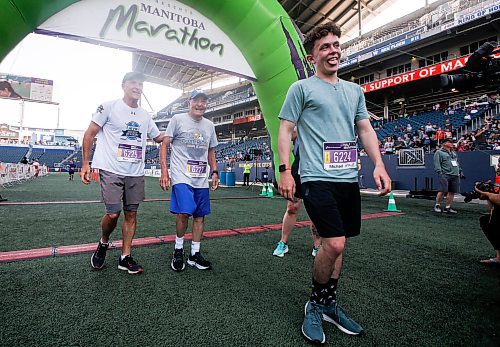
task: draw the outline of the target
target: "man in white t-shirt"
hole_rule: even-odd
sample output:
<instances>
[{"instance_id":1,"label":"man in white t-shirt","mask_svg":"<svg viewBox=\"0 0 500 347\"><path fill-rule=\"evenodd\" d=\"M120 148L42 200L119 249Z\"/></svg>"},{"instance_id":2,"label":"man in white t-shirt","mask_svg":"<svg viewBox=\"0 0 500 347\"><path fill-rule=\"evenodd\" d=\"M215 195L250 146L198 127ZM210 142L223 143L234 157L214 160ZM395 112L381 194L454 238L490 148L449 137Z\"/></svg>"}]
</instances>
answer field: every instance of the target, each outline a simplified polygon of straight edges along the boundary
<instances>
[{"instance_id":1,"label":"man in white t-shirt","mask_svg":"<svg viewBox=\"0 0 500 347\"><path fill-rule=\"evenodd\" d=\"M208 98L206 94L200 91L194 90L189 97L189 113L176 114L172 117L166 130L164 139L160 149L160 161L161 169L160 186L164 191L172 184L170 211L176 215L176 236L174 252L171 262L171 269L179 272L185 269L183 249L184 237L187 228L189 216L193 216L191 251L187 261L188 265L204 270L211 269L211 264L200 254L200 244L204 227L204 217L211 212L210 208L208 174L211 169L210 176L212 180L212 191L218 188L218 173L216 164L215 149L218 143L214 124L203 116L207 107ZM170 176L168 171L167 160L167 147L171 146L170 167Z\"/></svg>"},{"instance_id":2,"label":"man in white t-shirt","mask_svg":"<svg viewBox=\"0 0 500 347\"><path fill-rule=\"evenodd\" d=\"M101 238L97 248L91 258L91 266L98 271L103 267L110 235L115 230L122 208L125 216L122 227L122 251L118 263L118 268L131 274L142 273L142 267L131 257L131 245L136 229L137 212L139 205L144 199L144 162L147 138L151 138L158 143L164 139L148 112L139 106L145 76L136 72L129 72L123 77L122 86L124 93L123 99L106 102L99 106L84 136L83 143L83 159L81 173L81 179L84 184L89 184L91 169L89 163L90 156L94 138L97 134L97 142L92 162L92 169L100 169L100 181L102 198L107 211L101 220Z\"/></svg>"}]
</instances>

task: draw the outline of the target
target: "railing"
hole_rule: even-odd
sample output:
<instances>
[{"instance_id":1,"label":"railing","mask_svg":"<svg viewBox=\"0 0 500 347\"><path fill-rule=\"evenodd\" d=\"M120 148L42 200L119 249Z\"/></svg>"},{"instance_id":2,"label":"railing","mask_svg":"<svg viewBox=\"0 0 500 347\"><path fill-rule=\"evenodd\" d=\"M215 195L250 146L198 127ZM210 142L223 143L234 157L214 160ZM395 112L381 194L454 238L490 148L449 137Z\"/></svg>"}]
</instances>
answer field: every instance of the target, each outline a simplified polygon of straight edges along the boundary
<instances>
[{"instance_id":1,"label":"railing","mask_svg":"<svg viewBox=\"0 0 500 347\"><path fill-rule=\"evenodd\" d=\"M38 166L38 173L35 165L4 163L0 163L0 185L2 188L10 186L15 183L19 183L30 179L37 176L44 176L48 174L48 168L43 165Z\"/></svg>"}]
</instances>

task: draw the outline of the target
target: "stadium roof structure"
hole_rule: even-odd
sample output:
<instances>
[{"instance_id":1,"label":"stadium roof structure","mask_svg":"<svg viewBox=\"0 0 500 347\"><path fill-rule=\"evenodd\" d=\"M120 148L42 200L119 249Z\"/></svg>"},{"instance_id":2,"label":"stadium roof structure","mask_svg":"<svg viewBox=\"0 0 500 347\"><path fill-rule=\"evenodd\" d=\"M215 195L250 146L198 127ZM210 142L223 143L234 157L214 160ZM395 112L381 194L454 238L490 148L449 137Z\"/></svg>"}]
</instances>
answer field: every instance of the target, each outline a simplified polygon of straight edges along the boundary
<instances>
[{"instance_id":1,"label":"stadium roof structure","mask_svg":"<svg viewBox=\"0 0 500 347\"><path fill-rule=\"evenodd\" d=\"M306 34L314 26L330 20L340 25L345 33L355 30L359 25L359 20L361 16L361 23L368 21L396 1L394 0L344 0L340 1L332 0L279 0L280 3L297 25L302 33ZM190 90L220 79L227 78L228 75L205 66L201 65L196 66L192 64L174 59L154 57L146 54L133 53L133 69L146 75L149 81L185 91Z\"/></svg>"}]
</instances>

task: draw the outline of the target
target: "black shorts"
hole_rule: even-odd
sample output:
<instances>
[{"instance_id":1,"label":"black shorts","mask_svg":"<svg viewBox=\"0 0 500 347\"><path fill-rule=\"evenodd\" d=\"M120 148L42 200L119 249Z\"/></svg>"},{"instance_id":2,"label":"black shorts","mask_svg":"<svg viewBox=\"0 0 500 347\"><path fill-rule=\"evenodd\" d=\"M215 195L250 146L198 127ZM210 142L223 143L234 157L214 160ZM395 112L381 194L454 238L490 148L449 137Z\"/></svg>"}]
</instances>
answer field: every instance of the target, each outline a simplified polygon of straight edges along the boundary
<instances>
[{"instance_id":1,"label":"black shorts","mask_svg":"<svg viewBox=\"0 0 500 347\"><path fill-rule=\"evenodd\" d=\"M295 190L294 197L298 199L303 199L303 195L301 187L301 182L300 177L301 176L296 173L292 172L292 177L294 178L295 184Z\"/></svg>"},{"instance_id":2,"label":"black shorts","mask_svg":"<svg viewBox=\"0 0 500 347\"><path fill-rule=\"evenodd\" d=\"M311 181L302 183L302 189L304 205L311 220L316 227L319 235L323 238L340 237L352 237L360 234L361 222L361 201L359 187L358 183Z\"/></svg>"}]
</instances>

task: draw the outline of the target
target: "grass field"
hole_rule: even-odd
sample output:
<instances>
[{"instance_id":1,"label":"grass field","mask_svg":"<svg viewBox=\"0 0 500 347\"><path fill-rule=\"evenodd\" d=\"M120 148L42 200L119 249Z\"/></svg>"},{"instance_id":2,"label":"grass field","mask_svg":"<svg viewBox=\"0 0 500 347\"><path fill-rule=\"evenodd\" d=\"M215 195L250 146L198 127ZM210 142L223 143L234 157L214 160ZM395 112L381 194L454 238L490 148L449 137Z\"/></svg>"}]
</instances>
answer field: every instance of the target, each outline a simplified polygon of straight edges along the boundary
<instances>
[{"instance_id":1,"label":"grass field","mask_svg":"<svg viewBox=\"0 0 500 347\"><path fill-rule=\"evenodd\" d=\"M134 255L145 268L143 275L131 276L115 268L119 250L108 251L107 265L101 272L90 271L90 253L0 264L0 292L1 346L307 346L300 333L304 303L308 299L312 264L310 235L306 228L297 228L289 241L290 251L283 259L271 256L280 231L207 239L202 242L202 252L215 265L212 271L204 272L190 268L181 273L175 273L168 267L173 244L165 244L134 248ZM325 322L328 346L500 346L500 269L482 267L477 260L494 254L478 225L479 212L485 210L485 206L457 204L457 216L439 215L432 213L432 201L397 199L397 205L406 215L363 220L362 235L349 241L338 292L340 304L366 329L366 336L350 337ZM101 203L73 204L0 206L1 218L0 251L6 251L95 242L99 236L99 219L104 210ZM206 230L212 230L280 223L286 204L282 198L248 200L216 200L212 202L212 213L207 219ZM77 181L68 183L66 175L52 175L3 190L2 195L12 201L49 201L100 200L97 184L87 187ZM174 217L168 213L168 202L150 202L140 205L137 237L174 235ZM227 187L212 193L213 198L257 196L261 191ZM387 206L387 198L363 197L363 213L381 213ZM159 190L156 178L147 178L147 198L168 198L169 194ZM308 218L302 210L299 221ZM118 229L113 236L118 240L120 233Z\"/></svg>"}]
</instances>

